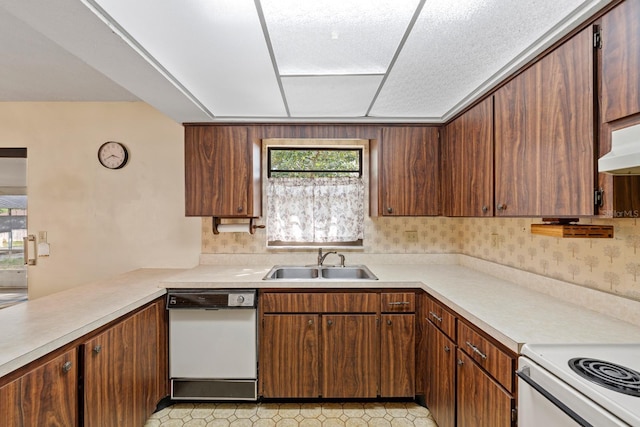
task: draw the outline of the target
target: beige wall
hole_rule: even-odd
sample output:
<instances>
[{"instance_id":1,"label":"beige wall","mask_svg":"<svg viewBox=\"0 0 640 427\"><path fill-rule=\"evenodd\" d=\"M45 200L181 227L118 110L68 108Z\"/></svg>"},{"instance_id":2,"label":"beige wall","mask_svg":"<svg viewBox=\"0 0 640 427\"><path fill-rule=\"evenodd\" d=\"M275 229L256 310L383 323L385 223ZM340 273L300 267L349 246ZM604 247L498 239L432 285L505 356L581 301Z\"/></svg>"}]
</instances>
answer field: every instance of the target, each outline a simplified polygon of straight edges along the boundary
<instances>
[{"instance_id":1,"label":"beige wall","mask_svg":"<svg viewBox=\"0 0 640 427\"><path fill-rule=\"evenodd\" d=\"M183 127L146 104L137 103L0 103L0 147L27 147L28 225L30 235L47 230L51 253L48 258L39 257L37 266L29 268L29 297L34 298L141 267L191 267L197 264L200 251L200 219L184 217ZM130 151L129 164L121 170L107 170L97 162L97 148L108 139L124 143Z\"/></svg>"}]
</instances>

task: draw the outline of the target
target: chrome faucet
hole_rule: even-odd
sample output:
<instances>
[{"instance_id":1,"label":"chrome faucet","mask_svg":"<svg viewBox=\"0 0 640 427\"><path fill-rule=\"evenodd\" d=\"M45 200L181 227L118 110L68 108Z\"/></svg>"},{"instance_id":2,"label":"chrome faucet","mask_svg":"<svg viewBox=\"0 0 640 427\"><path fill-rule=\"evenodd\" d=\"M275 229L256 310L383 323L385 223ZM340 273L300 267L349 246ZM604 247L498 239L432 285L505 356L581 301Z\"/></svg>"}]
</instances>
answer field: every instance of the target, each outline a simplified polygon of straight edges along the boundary
<instances>
[{"instance_id":1,"label":"chrome faucet","mask_svg":"<svg viewBox=\"0 0 640 427\"><path fill-rule=\"evenodd\" d=\"M345 256L341 254L339 254L335 251L330 251L323 254L322 249L323 248L319 248L318 253L318 258L317 263L318 267L322 267L325 259L328 255L333 254L337 254L340 258L340 263L341 267L345 267Z\"/></svg>"}]
</instances>

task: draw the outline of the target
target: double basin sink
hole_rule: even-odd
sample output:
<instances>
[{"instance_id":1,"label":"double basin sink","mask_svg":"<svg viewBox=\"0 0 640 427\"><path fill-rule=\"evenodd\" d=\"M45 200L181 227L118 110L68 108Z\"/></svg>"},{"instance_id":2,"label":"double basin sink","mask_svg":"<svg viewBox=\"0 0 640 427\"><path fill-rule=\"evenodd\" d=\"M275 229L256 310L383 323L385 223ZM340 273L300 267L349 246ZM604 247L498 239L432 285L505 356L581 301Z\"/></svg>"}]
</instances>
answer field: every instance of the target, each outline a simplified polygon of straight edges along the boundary
<instances>
[{"instance_id":1,"label":"double basin sink","mask_svg":"<svg viewBox=\"0 0 640 427\"><path fill-rule=\"evenodd\" d=\"M379 280L365 265L343 266L291 266L275 265L262 280L285 280L289 279L308 280Z\"/></svg>"}]
</instances>

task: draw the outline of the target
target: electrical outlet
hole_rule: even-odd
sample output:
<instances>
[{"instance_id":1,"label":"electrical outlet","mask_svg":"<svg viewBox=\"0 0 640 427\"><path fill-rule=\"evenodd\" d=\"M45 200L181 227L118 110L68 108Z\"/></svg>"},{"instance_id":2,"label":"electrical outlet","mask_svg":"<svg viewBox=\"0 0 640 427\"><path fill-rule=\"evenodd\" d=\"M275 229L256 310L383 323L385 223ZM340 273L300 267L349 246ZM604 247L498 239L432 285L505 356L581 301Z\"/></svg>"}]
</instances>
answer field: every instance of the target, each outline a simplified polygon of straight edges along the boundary
<instances>
[{"instance_id":1,"label":"electrical outlet","mask_svg":"<svg viewBox=\"0 0 640 427\"><path fill-rule=\"evenodd\" d=\"M417 231L413 231L407 230L405 233L406 241L409 243L417 243L418 241L418 235Z\"/></svg>"},{"instance_id":2,"label":"electrical outlet","mask_svg":"<svg viewBox=\"0 0 640 427\"><path fill-rule=\"evenodd\" d=\"M42 243L46 243L47 241L47 232L45 231L39 231L38 234L38 241Z\"/></svg>"},{"instance_id":3,"label":"electrical outlet","mask_svg":"<svg viewBox=\"0 0 640 427\"><path fill-rule=\"evenodd\" d=\"M498 248L499 244L499 235L495 233L492 233L491 236L491 247L494 248Z\"/></svg>"}]
</instances>

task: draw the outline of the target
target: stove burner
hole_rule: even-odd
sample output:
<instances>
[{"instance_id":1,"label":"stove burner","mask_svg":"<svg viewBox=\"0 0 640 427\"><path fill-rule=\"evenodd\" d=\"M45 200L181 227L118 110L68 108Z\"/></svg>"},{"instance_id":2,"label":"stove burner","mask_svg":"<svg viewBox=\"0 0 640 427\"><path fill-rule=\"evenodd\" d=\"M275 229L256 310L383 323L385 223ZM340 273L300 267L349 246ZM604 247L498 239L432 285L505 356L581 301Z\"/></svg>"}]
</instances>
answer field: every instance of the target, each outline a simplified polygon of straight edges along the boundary
<instances>
[{"instance_id":1,"label":"stove burner","mask_svg":"<svg viewBox=\"0 0 640 427\"><path fill-rule=\"evenodd\" d=\"M573 358L568 363L571 369L582 377L587 379L604 387L621 393L633 396L640 397L640 373L632 369L609 362L601 360L588 358Z\"/></svg>"}]
</instances>

